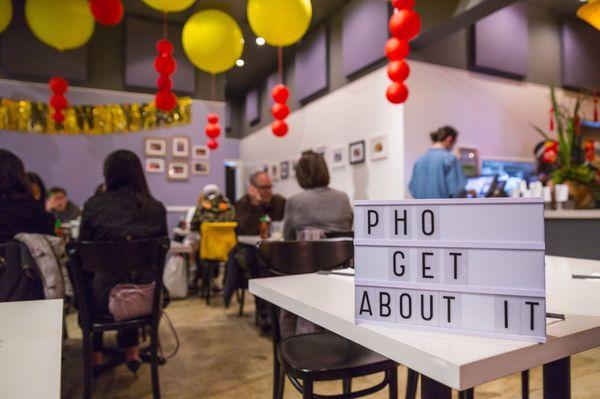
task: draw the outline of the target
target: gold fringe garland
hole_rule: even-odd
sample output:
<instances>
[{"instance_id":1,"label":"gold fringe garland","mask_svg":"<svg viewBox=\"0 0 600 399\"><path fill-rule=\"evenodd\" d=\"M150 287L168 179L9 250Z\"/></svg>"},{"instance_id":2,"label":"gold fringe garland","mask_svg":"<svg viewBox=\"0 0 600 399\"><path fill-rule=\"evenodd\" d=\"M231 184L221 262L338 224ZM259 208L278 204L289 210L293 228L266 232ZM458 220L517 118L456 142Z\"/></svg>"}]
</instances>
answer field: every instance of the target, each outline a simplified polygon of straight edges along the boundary
<instances>
[{"instance_id":1,"label":"gold fringe garland","mask_svg":"<svg viewBox=\"0 0 600 399\"><path fill-rule=\"evenodd\" d=\"M68 107L64 111L65 119L62 124L56 123L52 117L54 110L48 104L21 100L12 100L0 97L0 130L11 130L49 134L97 135L135 132L160 128L167 128L189 124L191 120L191 99L187 97L180 97L177 106L172 112L165 112L157 110L154 103L138 103L95 105L80 105Z\"/></svg>"}]
</instances>

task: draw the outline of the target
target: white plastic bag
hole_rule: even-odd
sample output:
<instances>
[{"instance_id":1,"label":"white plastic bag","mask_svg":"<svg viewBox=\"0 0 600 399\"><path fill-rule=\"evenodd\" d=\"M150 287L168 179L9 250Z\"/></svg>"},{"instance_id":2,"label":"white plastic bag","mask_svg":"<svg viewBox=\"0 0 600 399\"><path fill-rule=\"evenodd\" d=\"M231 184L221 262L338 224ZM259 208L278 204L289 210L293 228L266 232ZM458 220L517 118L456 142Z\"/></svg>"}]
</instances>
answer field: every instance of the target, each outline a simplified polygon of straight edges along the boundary
<instances>
[{"instance_id":1,"label":"white plastic bag","mask_svg":"<svg viewBox=\"0 0 600 399\"><path fill-rule=\"evenodd\" d=\"M187 273L184 256L180 255L171 255L166 263L163 276L163 281L165 286L169 292L171 298L175 299L186 298L188 294L188 286Z\"/></svg>"}]
</instances>

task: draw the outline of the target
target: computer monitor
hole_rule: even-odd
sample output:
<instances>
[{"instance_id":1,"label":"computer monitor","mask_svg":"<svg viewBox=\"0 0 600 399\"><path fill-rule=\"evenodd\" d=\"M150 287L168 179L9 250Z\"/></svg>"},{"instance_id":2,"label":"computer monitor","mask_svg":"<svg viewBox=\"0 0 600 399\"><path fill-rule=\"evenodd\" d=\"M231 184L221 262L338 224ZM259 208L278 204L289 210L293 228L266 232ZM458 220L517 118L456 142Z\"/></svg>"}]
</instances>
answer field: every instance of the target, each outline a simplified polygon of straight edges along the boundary
<instances>
[{"instance_id":1,"label":"computer monitor","mask_svg":"<svg viewBox=\"0 0 600 399\"><path fill-rule=\"evenodd\" d=\"M506 195L510 196L513 190L519 187L522 180L528 183L539 180L536 173L536 166L535 162L514 161L490 160L482 160L482 175L491 176L497 176L498 185L501 186Z\"/></svg>"},{"instance_id":2,"label":"computer monitor","mask_svg":"<svg viewBox=\"0 0 600 399\"><path fill-rule=\"evenodd\" d=\"M477 176L468 178L465 186L465 190L473 197L480 198L484 198L488 196L494 190L496 183L496 176ZM475 193L475 195L472 194Z\"/></svg>"}]
</instances>

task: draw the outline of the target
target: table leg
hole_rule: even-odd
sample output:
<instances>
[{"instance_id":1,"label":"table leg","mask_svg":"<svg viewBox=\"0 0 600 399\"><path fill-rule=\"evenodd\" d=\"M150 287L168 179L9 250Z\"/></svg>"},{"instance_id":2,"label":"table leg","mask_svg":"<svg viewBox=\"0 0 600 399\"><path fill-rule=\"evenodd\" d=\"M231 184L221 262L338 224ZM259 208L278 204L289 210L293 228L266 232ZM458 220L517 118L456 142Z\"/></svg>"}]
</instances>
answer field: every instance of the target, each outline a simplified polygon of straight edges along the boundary
<instances>
[{"instance_id":1,"label":"table leg","mask_svg":"<svg viewBox=\"0 0 600 399\"><path fill-rule=\"evenodd\" d=\"M543 395L544 399L571 399L570 376L570 357L566 357L544 365L543 368Z\"/></svg>"},{"instance_id":2,"label":"table leg","mask_svg":"<svg viewBox=\"0 0 600 399\"><path fill-rule=\"evenodd\" d=\"M424 375L421 375L421 399L451 399L452 395L452 389Z\"/></svg>"}]
</instances>

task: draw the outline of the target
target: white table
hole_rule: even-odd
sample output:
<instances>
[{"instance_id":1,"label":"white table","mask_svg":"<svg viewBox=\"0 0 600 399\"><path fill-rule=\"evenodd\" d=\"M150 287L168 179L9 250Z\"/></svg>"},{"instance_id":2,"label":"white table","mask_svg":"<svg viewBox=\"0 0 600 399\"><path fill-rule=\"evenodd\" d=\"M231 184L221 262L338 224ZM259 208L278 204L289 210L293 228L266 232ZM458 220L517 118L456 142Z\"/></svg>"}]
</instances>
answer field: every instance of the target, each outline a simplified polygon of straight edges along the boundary
<instances>
[{"instance_id":1,"label":"white table","mask_svg":"<svg viewBox=\"0 0 600 399\"><path fill-rule=\"evenodd\" d=\"M426 376L422 381L430 387L437 384L463 391L481 384L490 381L543 364L550 383L563 384L568 375L568 357L579 352L600 346L600 281L572 279L573 272L600 273L600 262L547 257L547 311L567 313L564 321L548 319L548 343L542 344L501 339L418 331L386 326L358 325L354 324L354 285L353 277L334 275L310 274L251 280L249 289L253 294L400 363ZM440 398L449 397L450 389L438 391L436 386L428 392L437 392L432 397Z\"/></svg>"},{"instance_id":2,"label":"white table","mask_svg":"<svg viewBox=\"0 0 600 399\"><path fill-rule=\"evenodd\" d=\"M260 236L261 235L238 235L237 239L238 243L251 246L256 246L259 242L263 240Z\"/></svg>"},{"instance_id":3,"label":"white table","mask_svg":"<svg viewBox=\"0 0 600 399\"><path fill-rule=\"evenodd\" d=\"M61 373L62 327L63 300L45 300L39 301L0 303L0 397L5 398L34 399L60 399Z\"/></svg>"}]
</instances>

